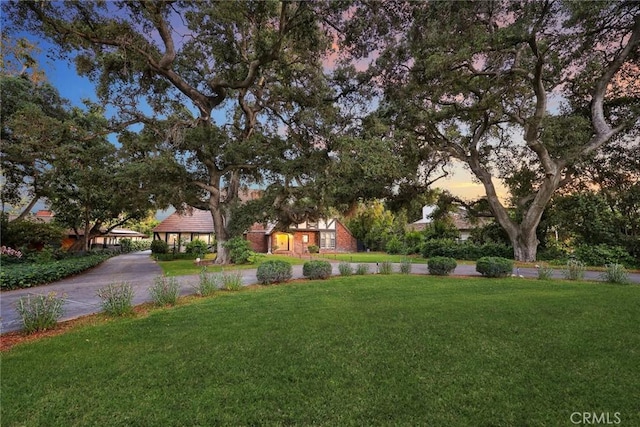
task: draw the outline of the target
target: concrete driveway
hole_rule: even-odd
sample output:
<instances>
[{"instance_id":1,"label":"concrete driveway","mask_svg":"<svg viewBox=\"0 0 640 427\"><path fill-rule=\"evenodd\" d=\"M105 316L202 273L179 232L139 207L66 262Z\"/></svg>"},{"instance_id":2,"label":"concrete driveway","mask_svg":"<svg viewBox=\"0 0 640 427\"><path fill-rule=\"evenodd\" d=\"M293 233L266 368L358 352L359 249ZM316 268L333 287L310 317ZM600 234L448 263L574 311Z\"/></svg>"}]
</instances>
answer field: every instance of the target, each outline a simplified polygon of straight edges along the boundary
<instances>
[{"instance_id":1,"label":"concrete driveway","mask_svg":"<svg viewBox=\"0 0 640 427\"><path fill-rule=\"evenodd\" d=\"M109 259L98 266L84 273L49 284L32 288L0 292L0 329L2 333L22 329L21 321L15 309L16 301L23 296L45 294L55 292L59 295L66 295L65 313L61 320L68 320L101 311L100 300L97 295L97 290L109 284L127 282L132 285L134 292L134 306L151 300L148 290L156 277L162 274L162 270L150 256L150 251L145 251L121 255ZM197 275L177 277L181 287L181 295L195 294L194 287L200 279ZM453 275L468 276L480 276L475 270L475 265L459 265ZM245 285L257 284L256 269L240 271ZM529 278L537 278L537 270L532 268L515 269L514 274ZM414 264L411 272L415 274L428 274L427 264ZM586 280L600 280L601 272L588 272L584 275ZM293 278L302 278L302 265L294 265L293 270ZM630 274L630 280L634 283L640 283L640 274ZM553 278L563 278L562 270L555 270ZM334 276L339 274L338 263L332 263ZM370 273L376 272L376 264L370 264ZM395 264L394 271L398 271L399 267Z\"/></svg>"}]
</instances>

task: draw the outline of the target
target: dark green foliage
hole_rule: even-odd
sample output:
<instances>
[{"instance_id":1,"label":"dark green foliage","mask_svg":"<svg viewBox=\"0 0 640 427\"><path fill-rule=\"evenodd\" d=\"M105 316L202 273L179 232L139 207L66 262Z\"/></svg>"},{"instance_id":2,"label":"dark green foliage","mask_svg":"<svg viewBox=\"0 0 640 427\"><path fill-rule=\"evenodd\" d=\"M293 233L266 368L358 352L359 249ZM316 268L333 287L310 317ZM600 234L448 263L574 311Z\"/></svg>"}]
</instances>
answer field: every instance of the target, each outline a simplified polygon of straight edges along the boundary
<instances>
[{"instance_id":1,"label":"dark green foliage","mask_svg":"<svg viewBox=\"0 0 640 427\"><path fill-rule=\"evenodd\" d=\"M3 224L6 228L2 230L3 245L15 248L27 247L32 248L41 247L45 245L50 245L59 246L64 236L64 231L62 227L54 223L46 223L23 220L18 221L14 221Z\"/></svg>"},{"instance_id":2,"label":"dark green foliage","mask_svg":"<svg viewBox=\"0 0 640 427\"><path fill-rule=\"evenodd\" d=\"M330 277L332 272L332 267L330 262L326 261L316 260L307 262L303 264L303 276L307 278L312 280L319 279L326 279Z\"/></svg>"},{"instance_id":3,"label":"dark green foliage","mask_svg":"<svg viewBox=\"0 0 640 427\"><path fill-rule=\"evenodd\" d=\"M153 254L165 254L169 252L169 247L168 243L162 240L160 240L156 239L151 242L150 248Z\"/></svg>"},{"instance_id":4,"label":"dark green foliage","mask_svg":"<svg viewBox=\"0 0 640 427\"><path fill-rule=\"evenodd\" d=\"M203 240L199 239L195 239L190 242L186 245L185 252L191 254L201 257L209 251L208 244Z\"/></svg>"},{"instance_id":5,"label":"dark green foliage","mask_svg":"<svg viewBox=\"0 0 640 427\"><path fill-rule=\"evenodd\" d=\"M292 265L286 262L279 260L269 260L271 261L266 261L258 266L257 273L257 278L260 284L266 285L288 281L292 276Z\"/></svg>"},{"instance_id":6,"label":"dark green foliage","mask_svg":"<svg viewBox=\"0 0 640 427\"><path fill-rule=\"evenodd\" d=\"M622 264L628 267L633 267L638 265L638 260L635 260L622 246L612 246L604 244L594 245L588 245L584 244L576 247L573 255L579 260L590 266L604 266L610 264Z\"/></svg>"},{"instance_id":7,"label":"dark green foliage","mask_svg":"<svg viewBox=\"0 0 640 427\"><path fill-rule=\"evenodd\" d=\"M480 273L484 276L493 278L504 277L511 275L513 268L513 260L499 257L482 257L476 261L476 271Z\"/></svg>"},{"instance_id":8,"label":"dark green foliage","mask_svg":"<svg viewBox=\"0 0 640 427\"><path fill-rule=\"evenodd\" d=\"M319 247L316 245L309 245L308 248L309 253L319 253Z\"/></svg>"},{"instance_id":9,"label":"dark green foliage","mask_svg":"<svg viewBox=\"0 0 640 427\"><path fill-rule=\"evenodd\" d=\"M391 254L395 254L406 253L406 248L404 242L396 236L394 235L387 241L385 249L387 253Z\"/></svg>"},{"instance_id":10,"label":"dark green foliage","mask_svg":"<svg viewBox=\"0 0 640 427\"><path fill-rule=\"evenodd\" d=\"M97 265L107 259L114 255L113 253L104 251L98 254L90 254L83 256L76 256L46 263L26 263L10 265L3 265L0 274L0 289L5 290L27 288L55 281L71 275L77 274Z\"/></svg>"},{"instance_id":11,"label":"dark green foliage","mask_svg":"<svg viewBox=\"0 0 640 427\"><path fill-rule=\"evenodd\" d=\"M120 239L120 248L121 252L126 253L132 252L133 248L133 243L132 239L128 238L122 238L124 239Z\"/></svg>"},{"instance_id":12,"label":"dark green foliage","mask_svg":"<svg viewBox=\"0 0 640 427\"><path fill-rule=\"evenodd\" d=\"M420 253L421 247L424 241L424 236L422 232L418 231L407 231L404 236L404 243L406 247L406 254L415 254Z\"/></svg>"},{"instance_id":13,"label":"dark green foliage","mask_svg":"<svg viewBox=\"0 0 640 427\"><path fill-rule=\"evenodd\" d=\"M250 243L242 237L238 236L227 241L224 245L229 251L230 262L234 264L244 264L248 263L250 259L254 254L250 247Z\"/></svg>"},{"instance_id":14,"label":"dark green foliage","mask_svg":"<svg viewBox=\"0 0 640 427\"><path fill-rule=\"evenodd\" d=\"M448 257L433 257L428 259L428 266L429 274L434 275L446 276L453 272L457 266L457 263L455 259Z\"/></svg>"},{"instance_id":15,"label":"dark green foliage","mask_svg":"<svg viewBox=\"0 0 640 427\"><path fill-rule=\"evenodd\" d=\"M425 240L440 239L457 239L460 235L459 231L452 222L451 218L447 217L443 217L442 219L438 219L433 221L427 225L423 231L423 233Z\"/></svg>"},{"instance_id":16,"label":"dark green foliage","mask_svg":"<svg viewBox=\"0 0 640 427\"><path fill-rule=\"evenodd\" d=\"M444 240L429 240L423 243L421 250L422 257L429 258L436 256L441 256L448 257L460 260L476 260L483 256L494 256L506 258L513 256L513 249L507 245L489 242L481 245L476 244L469 241L459 242L459 243L452 240L442 239Z\"/></svg>"}]
</instances>

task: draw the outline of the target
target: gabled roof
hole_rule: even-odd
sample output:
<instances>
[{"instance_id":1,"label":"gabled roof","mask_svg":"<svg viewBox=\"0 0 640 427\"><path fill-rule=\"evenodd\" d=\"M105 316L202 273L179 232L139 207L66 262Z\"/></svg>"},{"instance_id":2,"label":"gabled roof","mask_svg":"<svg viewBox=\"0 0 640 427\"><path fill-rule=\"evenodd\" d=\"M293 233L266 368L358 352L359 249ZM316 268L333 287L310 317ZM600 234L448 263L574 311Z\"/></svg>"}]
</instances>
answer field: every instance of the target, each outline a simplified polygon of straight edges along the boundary
<instances>
[{"instance_id":1,"label":"gabled roof","mask_svg":"<svg viewBox=\"0 0 640 427\"><path fill-rule=\"evenodd\" d=\"M214 232L213 220L210 212L208 211L196 209L192 209L191 212L186 212L182 215L176 212L172 214L164 220L153 230L154 232L177 233L200 233L205 234Z\"/></svg>"}]
</instances>

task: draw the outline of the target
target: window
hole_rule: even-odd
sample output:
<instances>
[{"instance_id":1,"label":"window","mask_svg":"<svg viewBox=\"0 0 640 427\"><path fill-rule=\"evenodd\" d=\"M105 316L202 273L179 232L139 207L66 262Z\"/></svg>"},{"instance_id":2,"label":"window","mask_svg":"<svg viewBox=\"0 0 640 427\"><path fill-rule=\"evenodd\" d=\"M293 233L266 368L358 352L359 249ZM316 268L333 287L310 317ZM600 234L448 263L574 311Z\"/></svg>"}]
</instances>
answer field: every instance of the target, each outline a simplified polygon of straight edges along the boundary
<instances>
[{"instance_id":1,"label":"window","mask_svg":"<svg viewBox=\"0 0 640 427\"><path fill-rule=\"evenodd\" d=\"M309 241L309 235L307 234L303 234L302 237L302 242L304 243L308 243Z\"/></svg>"},{"instance_id":2,"label":"window","mask_svg":"<svg viewBox=\"0 0 640 427\"><path fill-rule=\"evenodd\" d=\"M335 236L335 232L320 232L320 248L325 249L335 249L336 245Z\"/></svg>"}]
</instances>

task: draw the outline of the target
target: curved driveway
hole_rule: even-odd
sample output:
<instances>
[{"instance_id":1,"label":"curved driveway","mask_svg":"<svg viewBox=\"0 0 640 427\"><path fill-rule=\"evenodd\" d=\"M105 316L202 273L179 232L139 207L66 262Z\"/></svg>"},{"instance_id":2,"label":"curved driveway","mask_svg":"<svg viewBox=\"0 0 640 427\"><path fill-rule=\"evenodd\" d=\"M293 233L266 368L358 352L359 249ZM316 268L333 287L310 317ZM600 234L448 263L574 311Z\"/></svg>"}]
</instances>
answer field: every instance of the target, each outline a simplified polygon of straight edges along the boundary
<instances>
[{"instance_id":1,"label":"curved driveway","mask_svg":"<svg viewBox=\"0 0 640 427\"><path fill-rule=\"evenodd\" d=\"M137 305L151 300L148 290L156 277L162 274L162 270L150 256L150 251L145 251L120 255L112 258L84 273L49 284L32 288L7 291L0 293L0 320L2 333L22 329L21 321L15 309L16 301L21 297L30 294L34 295L55 292L59 295L66 295L65 314L61 320L67 320L101 311L100 300L97 296L97 290L109 284L127 282L131 284L134 290L133 304ZM178 277L182 295L195 293L193 287L200 281L197 275ZM454 272L455 275L471 276L479 274L475 271L475 265L459 265ZM254 270L241 270L244 285L257 283L255 268ZM514 274L526 277L537 277L536 269L531 268L515 269ZM426 264L413 264L412 272L416 274L428 274ZM601 272L586 272L585 280L599 280ZM302 278L302 265L294 265L293 270L293 278ZM631 282L640 283L640 274L630 274ZM337 262L332 264L334 276L339 274ZM553 278L562 278L562 272L556 269ZM370 269L372 273L376 271L376 267L373 263Z\"/></svg>"}]
</instances>

